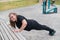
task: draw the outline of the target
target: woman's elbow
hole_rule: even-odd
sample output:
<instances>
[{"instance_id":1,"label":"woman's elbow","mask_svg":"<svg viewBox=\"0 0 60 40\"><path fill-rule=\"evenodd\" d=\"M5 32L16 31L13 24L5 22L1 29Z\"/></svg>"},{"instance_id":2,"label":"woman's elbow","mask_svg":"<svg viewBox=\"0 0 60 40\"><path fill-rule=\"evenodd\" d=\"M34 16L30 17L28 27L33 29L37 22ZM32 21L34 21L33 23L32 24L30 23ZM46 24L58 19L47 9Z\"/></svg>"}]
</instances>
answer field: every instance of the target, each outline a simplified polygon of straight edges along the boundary
<instances>
[{"instance_id":1,"label":"woman's elbow","mask_svg":"<svg viewBox=\"0 0 60 40\"><path fill-rule=\"evenodd\" d=\"M24 21L23 19L22 24L27 25L27 21L25 19Z\"/></svg>"},{"instance_id":2,"label":"woman's elbow","mask_svg":"<svg viewBox=\"0 0 60 40\"><path fill-rule=\"evenodd\" d=\"M23 23L26 25L27 25L27 22Z\"/></svg>"}]
</instances>

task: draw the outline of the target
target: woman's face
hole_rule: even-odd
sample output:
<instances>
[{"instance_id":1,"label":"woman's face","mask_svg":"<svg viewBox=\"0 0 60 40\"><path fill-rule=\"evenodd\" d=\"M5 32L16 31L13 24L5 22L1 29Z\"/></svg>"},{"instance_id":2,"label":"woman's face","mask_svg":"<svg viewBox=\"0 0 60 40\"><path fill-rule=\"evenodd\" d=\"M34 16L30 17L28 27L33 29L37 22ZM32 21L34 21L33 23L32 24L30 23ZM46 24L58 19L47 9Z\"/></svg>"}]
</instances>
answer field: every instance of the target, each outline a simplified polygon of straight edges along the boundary
<instances>
[{"instance_id":1,"label":"woman's face","mask_svg":"<svg viewBox=\"0 0 60 40\"><path fill-rule=\"evenodd\" d=\"M13 22L17 20L17 19L16 15L12 14L9 16L9 17L12 22L13 20Z\"/></svg>"}]
</instances>

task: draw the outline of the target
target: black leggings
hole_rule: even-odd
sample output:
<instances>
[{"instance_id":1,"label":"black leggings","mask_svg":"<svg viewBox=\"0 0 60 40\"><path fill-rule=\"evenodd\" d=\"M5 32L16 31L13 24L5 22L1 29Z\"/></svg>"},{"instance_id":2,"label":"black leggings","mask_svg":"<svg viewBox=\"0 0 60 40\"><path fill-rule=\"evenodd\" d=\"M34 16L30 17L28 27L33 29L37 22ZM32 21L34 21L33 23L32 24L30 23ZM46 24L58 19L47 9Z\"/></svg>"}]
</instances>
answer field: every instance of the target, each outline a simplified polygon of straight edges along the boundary
<instances>
[{"instance_id":1,"label":"black leggings","mask_svg":"<svg viewBox=\"0 0 60 40\"><path fill-rule=\"evenodd\" d=\"M39 24L38 22L34 20L30 20L31 25L30 23L29 27L26 28L27 31L34 30L32 29L37 30L45 30L51 32L49 31L53 31L54 30L48 27L49 26Z\"/></svg>"},{"instance_id":2,"label":"black leggings","mask_svg":"<svg viewBox=\"0 0 60 40\"><path fill-rule=\"evenodd\" d=\"M38 30L45 30L51 32L54 30L49 27L45 25L41 25L33 29Z\"/></svg>"}]
</instances>

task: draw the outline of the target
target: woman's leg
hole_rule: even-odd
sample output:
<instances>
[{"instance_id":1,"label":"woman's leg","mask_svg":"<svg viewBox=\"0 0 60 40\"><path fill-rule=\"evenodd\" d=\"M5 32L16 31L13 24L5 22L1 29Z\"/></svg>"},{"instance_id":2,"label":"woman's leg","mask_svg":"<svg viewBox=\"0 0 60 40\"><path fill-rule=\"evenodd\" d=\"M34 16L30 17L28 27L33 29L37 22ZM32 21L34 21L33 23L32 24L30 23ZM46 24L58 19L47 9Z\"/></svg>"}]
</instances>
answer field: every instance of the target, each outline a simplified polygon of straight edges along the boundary
<instances>
[{"instance_id":1,"label":"woman's leg","mask_svg":"<svg viewBox=\"0 0 60 40\"><path fill-rule=\"evenodd\" d=\"M34 26L32 29L39 30L44 30L49 31L49 35L53 36L55 34L55 30L51 28L47 27L49 26L39 24L38 22L34 22L35 25Z\"/></svg>"},{"instance_id":2,"label":"woman's leg","mask_svg":"<svg viewBox=\"0 0 60 40\"><path fill-rule=\"evenodd\" d=\"M49 31L49 35L53 36L55 34L55 30L48 27L49 26L44 25L40 25L39 28L38 26L36 30L44 30Z\"/></svg>"}]
</instances>

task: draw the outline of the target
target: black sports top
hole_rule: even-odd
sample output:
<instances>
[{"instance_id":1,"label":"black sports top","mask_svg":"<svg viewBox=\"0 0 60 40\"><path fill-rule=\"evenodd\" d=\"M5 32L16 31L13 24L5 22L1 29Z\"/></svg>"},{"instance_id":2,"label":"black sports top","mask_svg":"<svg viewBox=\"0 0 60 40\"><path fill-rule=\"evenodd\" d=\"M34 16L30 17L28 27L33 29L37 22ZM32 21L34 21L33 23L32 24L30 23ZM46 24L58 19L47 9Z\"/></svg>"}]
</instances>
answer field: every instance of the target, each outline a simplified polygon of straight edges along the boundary
<instances>
[{"instance_id":1,"label":"black sports top","mask_svg":"<svg viewBox=\"0 0 60 40\"><path fill-rule=\"evenodd\" d=\"M30 31L30 30L36 26L37 26L36 22L37 23L35 20L31 20L27 19L23 16L19 15L17 15L17 20L16 25L19 29L20 28L22 24L22 20L25 19L27 21L27 25L25 29L26 30Z\"/></svg>"}]
</instances>

